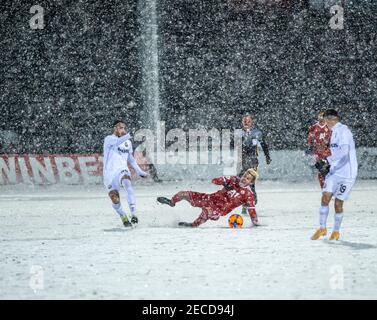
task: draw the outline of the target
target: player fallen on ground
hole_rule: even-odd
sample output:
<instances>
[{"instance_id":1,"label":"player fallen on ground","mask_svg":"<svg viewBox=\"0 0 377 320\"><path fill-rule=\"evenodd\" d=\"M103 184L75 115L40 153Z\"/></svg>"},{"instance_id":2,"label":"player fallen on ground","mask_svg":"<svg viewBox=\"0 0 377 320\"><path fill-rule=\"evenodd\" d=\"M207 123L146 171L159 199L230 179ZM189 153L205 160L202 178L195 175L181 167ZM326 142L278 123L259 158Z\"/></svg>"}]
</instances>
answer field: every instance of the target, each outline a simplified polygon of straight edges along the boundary
<instances>
[{"instance_id":1,"label":"player fallen on ground","mask_svg":"<svg viewBox=\"0 0 377 320\"><path fill-rule=\"evenodd\" d=\"M242 177L235 176L225 177L226 176L213 179L212 183L223 186L221 190L211 194L188 191L181 191L176 194L170 199L163 197L158 197L157 201L163 204L167 204L174 208L177 202L184 200L188 201L193 207L198 207L202 209L202 211L198 218L193 223L181 222L180 221L179 226L188 227L197 227L208 220L218 220L221 216L225 216L241 205L245 205L247 209L253 225L258 225L258 220L254 200L254 194L250 187L256 180L258 176L257 172L253 169L248 169L243 175Z\"/></svg>"},{"instance_id":2,"label":"player fallen on ground","mask_svg":"<svg viewBox=\"0 0 377 320\"><path fill-rule=\"evenodd\" d=\"M131 182L131 173L127 164L130 163L138 175L145 178L148 174L141 169L133 156L133 148L130 140L131 136L126 133L126 123L122 120L116 120L113 124L113 134L108 136L104 139L103 154L103 174L104 184L111 200L113 209L118 213L125 227L130 227L134 224L138 224L138 219L136 215L136 204L134 192ZM126 191L128 204L131 215L131 220L122 207L119 194L121 187Z\"/></svg>"},{"instance_id":3,"label":"player fallen on ground","mask_svg":"<svg viewBox=\"0 0 377 320\"><path fill-rule=\"evenodd\" d=\"M308 149L306 150L306 154L314 157L316 162L317 162L330 156L331 152L329 147L331 136L331 131L329 127L328 127L324 118L324 113L322 110L318 115L318 121L313 125L309 128L308 143ZM324 185L325 178L318 172L318 178L320 185L321 189L323 189Z\"/></svg>"},{"instance_id":4,"label":"player fallen on ground","mask_svg":"<svg viewBox=\"0 0 377 320\"><path fill-rule=\"evenodd\" d=\"M261 130L255 126L252 116L246 113L242 118L242 153L241 168L239 174L240 177L244 172L250 168L252 168L256 171L258 171L259 162L258 158L259 154L259 147L261 147L264 153L266 160L267 165L271 164L271 159L268 145L265 140L265 138ZM251 188L254 194L255 200L256 205L257 203L257 195L255 187L255 184L251 184ZM245 206L243 205L242 214L246 215L247 211Z\"/></svg>"},{"instance_id":5,"label":"player fallen on ground","mask_svg":"<svg viewBox=\"0 0 377 320\"><path fill-rule=\"evenodd\" d=\"M331 156L321 160L316 163L316 167L325 179L320 210L320 227L310 239L315 240L327 235L326 223L329 211L329 204L333 195L335 198L335 208L334 225L330 240L337 240L341 237L339 232L343 217L343 207L344 203L348 198L357 176L358 166L354 138L349 128L341 123L337 110L330 109L324 112L324 117L328 126L332 131L331 141L330 142Z\"/></svg>"}]
</instances>

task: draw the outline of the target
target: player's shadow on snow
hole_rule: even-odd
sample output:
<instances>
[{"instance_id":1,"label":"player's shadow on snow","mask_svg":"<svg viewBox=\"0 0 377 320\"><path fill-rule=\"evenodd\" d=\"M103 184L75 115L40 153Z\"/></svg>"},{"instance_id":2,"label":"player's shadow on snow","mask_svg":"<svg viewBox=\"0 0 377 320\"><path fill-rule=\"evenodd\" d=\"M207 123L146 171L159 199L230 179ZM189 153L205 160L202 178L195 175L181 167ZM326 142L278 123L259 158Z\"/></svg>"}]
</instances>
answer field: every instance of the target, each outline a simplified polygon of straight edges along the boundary
<instances>
[{"instance_id":1,"label":"player's shadow on snow","mask_svg":"<svg viewBox=\"0 0 377 320\"><path fill-rule=\"evenodd\" d=\"M119 227L118 228L104 229L102 230L105 232L125 232L129 231L128 229Z\"/></svg>"},{"instance_id":2,"label":"player's shadow on snow","mask_svg":"<svg viewBox=\"0 0 377 320\"><path fill-rule=\"evenodd\" d=\"M358 243L347 241L342 240L334 242L334 241L325 240L326 243L330 245L337 246L343 246L351 248L349 249L357 250L376 249L377 247L376 245L374 245L363 243Z\"/></svg>"}]
</instances>

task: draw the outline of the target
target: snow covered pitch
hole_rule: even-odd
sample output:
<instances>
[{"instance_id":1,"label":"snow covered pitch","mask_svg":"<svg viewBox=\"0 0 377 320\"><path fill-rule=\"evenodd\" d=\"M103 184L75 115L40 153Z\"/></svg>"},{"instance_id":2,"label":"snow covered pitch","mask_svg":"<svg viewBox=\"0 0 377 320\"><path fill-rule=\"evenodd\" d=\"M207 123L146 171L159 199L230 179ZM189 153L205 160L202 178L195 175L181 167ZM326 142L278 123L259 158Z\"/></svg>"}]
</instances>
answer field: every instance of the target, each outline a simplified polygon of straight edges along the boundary
<instances>
[{"instance_id":1,"label":"snow covered pitch","mask_svg":"<svg viewBox=\"0 0 377 320\"><path fill-rule=\"evenodd\" d=\"M170 196L177 191L188 189L211 192L219 187L201 182L182 182L135 186L140 222L138 229L124 230L119 218L113 211L103 186L56 186L43 187L21 186L0 186L0 299L287 299L377 299L377 180L357 181L350 200L345 204L345 215L342 227L342 241L332 242L325 240L311 241L310 237L317 227L320 190L314 178L312 183L287 183L260 181L257 188L259 199L257 208L262 226L251 229L248 217L244 229L229 229L225 217L216 222L210 221L196 229L176 228L177 221L192 221L199 213L199 209L190 207L187 203L179 203L174 209L155 202L157 196ZM329 232L333 221L333 208L329 217Z\"/></svg>"}]
</instances>

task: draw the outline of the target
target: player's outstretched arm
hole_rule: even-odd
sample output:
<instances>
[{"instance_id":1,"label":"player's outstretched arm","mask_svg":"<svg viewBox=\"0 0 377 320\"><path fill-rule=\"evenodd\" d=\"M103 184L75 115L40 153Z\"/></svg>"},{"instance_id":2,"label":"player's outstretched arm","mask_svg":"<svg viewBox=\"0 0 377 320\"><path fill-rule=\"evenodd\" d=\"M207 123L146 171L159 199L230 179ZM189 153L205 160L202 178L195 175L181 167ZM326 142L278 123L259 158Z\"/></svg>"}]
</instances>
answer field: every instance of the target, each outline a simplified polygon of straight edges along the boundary
<instances>
[{"instance_id":1,"label":"player's outstretched arm","mask_svg":"<svg viewBox=\"0 0 377 320\"><path fill-rule=\"evenodd\" d=\"M236 177L230 176L224 176L220 177L212 179L212 183L218 185L223 185L225 183L230 183L234 182L235 178Z\"/></svg>"},{"instance_id":2,"label":"player's outstretched arm","mask_svg":"<svg viewBox=\"0 0 377 320\"><path fill-rule=\"evenodd\" d=\"M233 184L235 181L235 177L224 176L222 177L214 178L212 181L212 183L217 185L221 185L228 190L234 189L233 188Z\"/></svg>"},{"instance_id":3,"label":"player's outstretched arm","mask_svg":"<svg viewBox=\"0 0 377 320\"><path fill-rule=\"evenodd\" d=\"M246 205L249 216L253 225L257 226L258 224L258 219L256 210L255 205L255 199L253 194L250 194L247 199Z\"/></svg>"},{"instance_id":4,"label":"player's outstretched arm","mask_svg":"<svg viewBox=\"0 0 377 320\"><path fill-rule=\"evenodd\" d=\"M252 224L256 226L259 225L258 220L258 219L255 207L248 207L248 213L251 220Z\"/></svg>"},{"instance_id":5,"label":"player's outstretched arm","mask_svg":"<svg viewBox=\"0 0 377 320\"><path fill-rule=\"evenodd\" d=\"M261 145L265 155L266 161L267 164L269 165L272 161L271 156L270 158L269 148L266 142L262 140Z\"/></svg>"},{"instance_id":6,"label":"player's outstretched arm","mask_svg":"<svg viewBox=\"0 0 377 320\"><path fill-rule=\"evenodd\" d=\"M131 135L130 134L126 134L120 137L112 136L110 136L106 137L105 142L105 147L116 147L128 140L131 139Z\"/></svg>"},{"instance_id":7,"label":"player's outstretched arm","mask_svg":"<svg viewBox=\"0 0 377 320\"><path fill-rule=\"evenodd\" d=\"M139 165L138 165L136 160L132 154L131 152L129 155L128 161L135 170L138 175L142 177L147 177L148 175L148 173L142 170Z\"/></svg>"},{"instance_id":8,"label":"player's outstretched arm","mask_svg":"<svg viewBox=\"0 0 377 320\"><path fill-rule=\"evenodd\" d=\"M270 155L269 147L264 137L264 134L263 136L261 132L260 134L260 144L265 155L267 165L268 163L268 166L271 162L272 161Z\"/></svg>"}]
</instances>

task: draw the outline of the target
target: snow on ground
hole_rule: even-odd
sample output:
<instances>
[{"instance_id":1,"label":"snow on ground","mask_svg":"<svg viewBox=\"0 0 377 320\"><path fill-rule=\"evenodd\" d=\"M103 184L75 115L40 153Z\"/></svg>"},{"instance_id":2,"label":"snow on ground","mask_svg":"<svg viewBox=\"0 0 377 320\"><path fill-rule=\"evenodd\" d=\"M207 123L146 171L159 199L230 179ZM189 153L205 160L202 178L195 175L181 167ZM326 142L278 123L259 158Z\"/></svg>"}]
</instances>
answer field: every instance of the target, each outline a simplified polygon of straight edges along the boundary
<instances>
[{"instance_id":1,"label":"snow on ground","mask_svg":"<svg viewBox=\"0 0 377 320\"><path fill-rule=\"evenodd\" d=\"M168 183L135 186L141 226L133 230L123 230L119 217L113 211L102 186L51 186L47 187L17 186L0 187L0 298L5 299L371 299L377 299L377 181L358 181L347 203L342 231L342 241L332 243L326 240L314 241L308 239L317 227L320 192L316 183L286 183L261 181L258 186L259 196L258 212L263 226L252 229L247 219L245 228L238 230L228 229L226 217L216 222L209 222L197 229L183 229L175 227L178 221L193 221L200 211L183 202L172 208L155 203L158 195L169 196L182 189L210 192L216 190L216 186L200 182ZM329 221L330 228L333 222L332 209Z\"/></svg>"}]
</instances>

